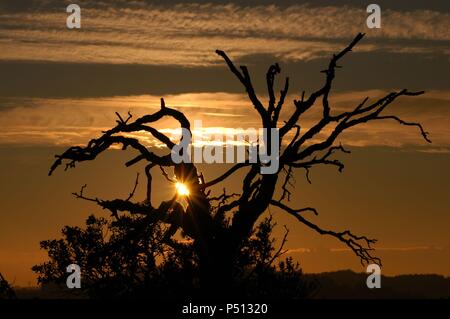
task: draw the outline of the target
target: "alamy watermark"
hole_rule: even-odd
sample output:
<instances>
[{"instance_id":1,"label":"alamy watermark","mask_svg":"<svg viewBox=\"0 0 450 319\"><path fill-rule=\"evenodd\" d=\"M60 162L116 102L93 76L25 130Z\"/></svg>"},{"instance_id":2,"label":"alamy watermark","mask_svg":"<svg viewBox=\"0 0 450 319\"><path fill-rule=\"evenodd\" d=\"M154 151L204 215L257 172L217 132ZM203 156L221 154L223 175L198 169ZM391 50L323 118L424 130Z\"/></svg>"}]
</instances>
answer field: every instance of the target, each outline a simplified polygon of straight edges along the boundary
<instances>
[{"instance_id":1,"label":"alamy watermark","mask_svg":"<svg viewBox=\"0 0 450 319\"><path fill-rule=\"evenodd\" d=\"M66 12L71 14L67 17L66 21L66 25L68 29L80 29L81 27L81 9L79 5L75 4L71 4L66 7Z\"/></svg>"},{"instance_id":2,"label":"alamy watermark","mask_svg":"<svg viewBox=\"0 0 450 319\"><path fill-rule=\"evenodd\" d=\"M368 273L372 273L367 277L366 282L366 284L369 289L377 288L381 288L381 269L379 265L375 264L368 264L366 272Z\"/></svg>"},{"instance_id":3,"label":"alamy watermark","mask_svg":"<svg viewBox=\"0 0 450 319\"><path fill-rule=\"evenodd\" d=\"M219 132L214 133L207 141L204 134L200 133L193 136L190 130L186 128L182 128L180 142L172 148L171 157L174 163L228 163L261 163L260 174L277 174L279 167L280 147L279 128L263 128L257 129L253 128L243 129L223 129ZM194 131L202 132L202 121L197 119L194 123Z\"/></svg>"},{"instance_id":4,"label":"alamy watermark","mask_svg":"<svg viewBox=\"0 0 450 319\"><path fill-rule=\"evenodd\" d=\"M81 287L81 269L79 265L75 264L71 264L66 268L66 272L71 273L67 278L66 281L66 285L69 289L73 289L75 288L80 289Z\"/></svg>"},{"instance_id":5,"label":"alamy watermark","mask_svg":"<svg viewBox=\"0 0 450 319\"><path fill-rule=\"evenodd\" d=\"M366 24L369 29L377 28L377 29L381 28L381 7L377 4L369 4L366 9L367 13L370 13L366 20Z\"/></svg>"}]
</instances>

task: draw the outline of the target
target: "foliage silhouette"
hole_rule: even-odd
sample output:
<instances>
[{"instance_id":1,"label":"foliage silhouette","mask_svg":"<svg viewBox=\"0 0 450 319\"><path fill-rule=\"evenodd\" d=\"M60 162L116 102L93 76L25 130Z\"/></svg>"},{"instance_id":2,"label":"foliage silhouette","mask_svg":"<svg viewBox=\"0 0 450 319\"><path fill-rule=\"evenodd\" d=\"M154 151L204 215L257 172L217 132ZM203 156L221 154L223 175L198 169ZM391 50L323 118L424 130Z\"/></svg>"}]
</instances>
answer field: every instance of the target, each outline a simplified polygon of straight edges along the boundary
<instances>
[{"instance_id":1,"label":"foliage silhouette","mask_svg":"<svg viewBox=\"0 0 450 319\"><path fill-rule=\"evenodd\" d=\"M190 297L204 297L199 282L199 264L194 252L192 241L182 243L175 249L160 241L164 227L161 223L150 225L142 216L124 216L117 220L109 220L91 215L87 219L85 228L65 226L62 231L63 239L41 241L41 248L47 250L50 261L32 267L33 271L39 274L38 281L42 286L65 290L67 277L66 266L75 262L82 268L82 290L73 290L73 296L97 298L139 298L174 299ZM314 292L316 288L314 282L304 280L299 265L290 258L280 261L275 265L274 261L281 256L286 237L282 241L280 247L276 252L274 246L275 242L271 235L274 224L270 215L260 223L251 237L242 244L235 267L240 270L236 275L232 286L234 295L242 297L289 298L303 298Z\"/></svg>"},{"instance_id":2,"label":"foliage silhouette","mask_svg":"<svg viewBox=\"0 0 450 319\"><path fill-rule=\"evenodd\" d=\"M338 152L349 152L341 145L336 145L336 141L342 132L364 123L382 120L392 120L402 125L416 127L427 142L431 142L420 123L407 122L396 116L383 113L391 103L401 96L418 96L425 92L411 92L406 89L392 92L369 103L369 96L350 111L336 113L330 104L329 97L338 63L365 36L359 33L347 47L332 57L326 70L322 71L325 75L325 82L322 87L308 96L303 92L300 98L293 101L294 110L288 115L286 121L281 122L280 118L289 88L289 78L286 79L277 100L274 87L275 77L281 72L278 64L270 65L266 77L269 100L265 106L256 93L246 66L236 67L230 58L221 50L216 51L243 86L253 107L257 111L263 128L279 128L281 150L279 160L281 169L275 174L260 174L260 168L266 165L260 162L252 163L247 159L244 163L236 164L223 174L208 181L197 170L194 164L173 162L170 152L176 143L150 125L166 117L176 120L181 127L190 131L190 122L182 112L167 107L162 98L160 110L132 121L131 113L125 120L119 113L116 126L104 132L102 136L91 140L85 147L75 146L58 155L50 170L49 176L60 166L64 164L66 169L73 168L78 163L92 160L113 145L120 144L123 150L130 148L139 154L127 162L126 167L142 161L146 162L147 192L144 201L132 201L136 186L127 199L106 200L84 196L84 187L78 193L73 193L76 197L94 202L111 212L111 216L119 222L125 216L139 216L152 230L156 230L159 224L164 224L157 236L163 245L170 247L174 252L173 258L178 258L176 252L185 248L182 241L178 240L175 235L179 229L193 244L189 246L198 266L199 285L205 295L228 293L241 270L239 263L243 246L247 243L259 218L272 206L294 217L301 223L320 234L334 237L347 246L364 263L381 263L380 259L372 255L375 239L353 234L350 230L341 231L325 230L305 216L308 212L317 215L317 211L310 207L295 209L288 206L291 194L293 170L304 169L309 182L309 170L318 165L331 165L342 171L345 165L333 156ZM158 166L168 182L173 184L174 180L165 170L171 168L176 180L189 186L190 194L186 199L187 203L185 208L179 203L176 193L172 198L157 205L152 202L152 171ZM211 188L224 183L233 173L247 168L241 194L227 194L225 190L220 197L211 197ZM145 132L166 146L168 152L161 156L152 152L140 140L130 137L131 132ZM314 107L322 109L322 117L309 128L302 128L300 121L305 113ZM261 259L268 259L268 251L261 250L256 253ZM277 191L283 192L279 199L273 198ZM320 136L326 136L319 143L315 140ZM132 232L127 225L123 232ZM53 250L54 246L43 246ZM292 267L289 262L284 267ZM255 264L255 272L260 268Z\"/></svg>"},{"instance_id":3,"label":"foliage silhouette","mask_svg":"<svg viewBox=\"0 0 450 319\"><path fill-rule=\"evenodd\" d=\"M16 296L15 292L8 282L3 276L0 272L0 299L16 299Z\"/></svg>"}]
</instances>

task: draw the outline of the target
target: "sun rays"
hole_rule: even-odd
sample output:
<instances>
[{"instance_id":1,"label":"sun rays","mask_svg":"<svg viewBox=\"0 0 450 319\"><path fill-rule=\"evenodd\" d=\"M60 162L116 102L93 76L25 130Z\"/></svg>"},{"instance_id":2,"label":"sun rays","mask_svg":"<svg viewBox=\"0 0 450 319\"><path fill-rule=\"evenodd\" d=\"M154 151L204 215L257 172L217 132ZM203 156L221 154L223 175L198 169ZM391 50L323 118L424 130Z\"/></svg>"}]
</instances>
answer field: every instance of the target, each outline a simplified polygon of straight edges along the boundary
<instances>
[{"instance_id":1,"label":"sun rays","mask_svg":"<svg viewBox=\"0 0 450 319\"><path fill-rule=\"evenodd\" d=\"M176 182L175 187L177 191L178 195L183 196L189 196L190 192L188 187L184 184L179 182Z\"/></svg>"}]
</instances>

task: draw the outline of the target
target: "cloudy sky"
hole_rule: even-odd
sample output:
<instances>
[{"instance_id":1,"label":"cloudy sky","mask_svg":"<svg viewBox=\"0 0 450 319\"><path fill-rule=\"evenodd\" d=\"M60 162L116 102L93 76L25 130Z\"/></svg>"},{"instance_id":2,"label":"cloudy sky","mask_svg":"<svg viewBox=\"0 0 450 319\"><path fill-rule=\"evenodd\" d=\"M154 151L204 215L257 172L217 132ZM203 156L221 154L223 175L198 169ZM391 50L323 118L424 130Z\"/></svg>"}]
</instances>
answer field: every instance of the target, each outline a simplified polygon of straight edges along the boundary
<instances>
[{"instance_id":1,"label":"cloudy sky","mask_svg":"<svg viewBox=\"0 0 450 319\"><path fill-rule=\"evenodd\" d=\"M312 171L313 185L305 184L303 171L298 173L294 203L319 208L318 224L337 230L347 228L379 239L379 255L383 257L385 274L433 272L450 275L449 193L450 189L450 80L450 4L446 1L378 1L382 10L382 29L367 29L365 22L367 1L257 1L199 1L191 3L176 1L77 1L81 8L81 30L66 29L66 1L0 1L0 178L0 270L19 285L35 284L30 267L44 258L37 241L58 236L59 229L66 224L80 224L90 212L103 213L91 205L74 200L69 194L87 182L92 193L109 197L130 192L123 180L133 183L134 173L122 168L121 155L115 150L97 162L88 163L67 174L60 172L50 179L46 175L54 154L71 145L84 143L115 123L115 112L125 113L130 110L135 117L158 110L160 97L164 97L168 105L184 112L192 120L202 120L206 129L258 127L259 122L240 85L214 52L218 49L225 50L234 61L248 66L261 99L266 100L265 73L270 63L279 62L284 76L290 76L291 88L286 107L287 113L303 90L310 94L323 83L323 70L332 54L346 46L359 31L367 34L351 53L342 60L342 69L338 69L331 99L333 110L340 111L354 107L366 96L374 99L396 89L426 90L426 94L419 97L404 97L391 106L390 112L405 119L421 122L430 133L433 144L425 144L415 129L386 122L362 126L343 135L340 141L352 149L354 154L345 156L346 170L341 174L325 168ZM321 238L274 210L280 225L291 224L291 237L288 243L292 253L309 273L346 268L363 271L358 260L335 241ZM303 119L302 126L309 127L320 114L313 111ZM203 167L205 173L213 178L224 167ZM169 131L175 123L161 122L156 128ZM173 190L161 191L160 200Z\"/></svg>"}]
</instances>

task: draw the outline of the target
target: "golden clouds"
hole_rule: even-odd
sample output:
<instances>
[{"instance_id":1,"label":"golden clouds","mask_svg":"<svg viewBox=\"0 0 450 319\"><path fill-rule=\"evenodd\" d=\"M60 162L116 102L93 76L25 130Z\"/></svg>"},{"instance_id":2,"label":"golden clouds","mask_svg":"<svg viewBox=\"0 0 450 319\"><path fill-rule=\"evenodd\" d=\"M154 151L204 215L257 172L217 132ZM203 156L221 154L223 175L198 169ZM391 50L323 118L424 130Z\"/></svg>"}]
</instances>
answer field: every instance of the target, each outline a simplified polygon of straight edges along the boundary
<instances>
[{"instance_id":1,"label":"golden clouds","mask_svg":"<svg viewBox=\"0 0 450 319\"><path fill-rule=\"evenodd\" d=\"M365 28L366 8L328 6L324 7L312 7L304 5L295 5L281 8L273 5L267 6L242 7L237 5L201 4L181 4L168 7L158 6L107 8L82 7L82 28L78 30L67 30L65 26L66 12L45 11L12 13L0 13L0 20L7 27L0 29L0 60L36 60L74 62L125 63L196 66L216 64L218 59L212 54L217 47L229 51L237 58L252 54L270 54L282 59L303 60L327 55L340 49L349 37ZM366 41L357 47L359 52L382 50L398 52L449 52L448 46L434 46L422 41L450 41L450 14L446 12L424 11L403 12L384 9L382 13L383 28L376 30L368 30L370 42ZM411 41L406 47L402 40ZM397 40L381 42L376 39Z\"/></svg>"},{"instance_id":2,"label":"golden clouds","mask_svg":"<svg viewBox=\"0 0 450 319\"><path fill-rule=\"evenodd\" d=\"M155 112L159 107L159 96L140 96L74 99L3 98L1 102L8 105L2 112L0 119L0 144L28 144L61 145L84 144L103 130L115 125L115 112L125 113L130 109L134 117ZM208 136L228 134L229 130L256 128L261 126L253 108L244 94L220 93L192 93L166 96L167 104L184 112L193 125L196 120L202 120L202 128L196 131L194 126L193 133ZM421 150L443 152L447 151L450 146L450 93L446 91L432 91L420 97L400 99L384 112L398 115L404 119L421 122L430 133L433 141L432 147ZM415 128L401 126L394 122L381 121L359 127L346 132L340 141L350 146L366 146L377 145L397 147L405 146L422 147L423 143ZM374 99L387 93L380 90L350 92L336 93L330 99L333 111L341 112L352 108L359 103L362 97L369 96ZM175 138L179 133L177 123L165 119L156 124L155 128ZM303 131L313 125L320 117L320 106L307 112L300 121ZM159 146L153 139L145 134L137 133L133 135L149 146ZM291 102L295 97L288 95L285 112L281 114L281 119L286 119L292 109ZM333 128L329 127L323 134L316 137L319 141ZM263 101L268 97L260 96Z\"/></svg>"}]
</instances>

